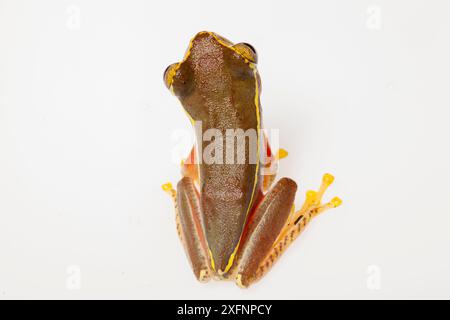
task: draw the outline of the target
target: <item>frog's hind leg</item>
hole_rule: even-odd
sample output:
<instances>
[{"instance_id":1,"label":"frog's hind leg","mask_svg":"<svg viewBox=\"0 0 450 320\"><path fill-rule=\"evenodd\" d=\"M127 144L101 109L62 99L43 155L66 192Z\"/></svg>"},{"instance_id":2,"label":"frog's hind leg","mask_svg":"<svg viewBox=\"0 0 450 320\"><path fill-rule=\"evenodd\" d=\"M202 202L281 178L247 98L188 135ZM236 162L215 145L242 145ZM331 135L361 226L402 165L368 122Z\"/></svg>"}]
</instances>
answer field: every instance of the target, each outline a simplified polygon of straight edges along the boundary
<instances>
[{"instance_id":1,"label":"frog's hind leg","mask_svg":"<svg viewBox=\"0 0 450 320\"><path fill-rule=\"evenodd\" d=\"M236 283L242 287L246 287L263 277L270 269L286 249L300 234L311 220L314 217L325 210L339 206L343 202L337 197L333 198L329 203L322 204L321 201L324 194L329 185L333 182L334 178L331 174L325 174L322 180L321 186L317 192L308 190L305 201L301 209L297 211L292 210L290 215L268 254L261 261L255 271L251 274L242 272L237 274L236 279Z\"/></svg>"},{"instance_id":2,"label":"frog's hind leg","mask_svg":"<svg viewBox=\"0 0 450 320\"><path fill-rule=\"evenodd\" d=\"M181 228L179 218L178 210L177 197L177 193L175 189L174 191L172 184L169 182L163 185L162 184L162 188L172 199L172 201L174 205L175 211L175 217L176 227L177 233L180 239L180 241L184 242L183 241L181 234Z\"/></svg>"},{"instance_id":3,"label":"frog's hind leg","mask_svg":"<svg viewBox=\"0 0 450 320\"><path fill-rule=\"evenodd\" d=\"M312 218L316 216L320 213L328 209L336 207L340 205L342 201L337 197L333 198L329 203L322 204L322 199L325 193L328 188L334 181L334 177L328 173L323 176L321 184L318 191L314 191L310 190L306 192L306 198L300 210L292 212L284 231L286 231L291 227L298 224L302 221L303 224L307 224Z\"/></svg>"},{"instance_id":4,"label":"frog's hind leg","mask_svg":"<svg viewBox=\"0 0 450 320\"><path fill-rule=\"evenodd\" d=\"M207 253L206 242L204 234L202 217L200 213L199 197L196 190L192 178L185 177L179 181L176 192L170 184L163 185L163 189L170 194L175 204L177 230L194 273L198 280L204 282L210 280L211 276L210 263Z\"/></svg>"},{"instance_id":5,"label":"frog's hind leg","mask_svg":"<svg viewBox=\"0 0 450 320\"><path fill-rule=\"evenodd\" d=\"M295 182L288 178L281 178L274 186L263 198L249 218L242 236L236 259L236 264L231 272L233 276L237 275L236 280L239 285L246 286L252 282L254 277L257 273L260 265L271 251L274 243L283 228L287 223L295 197L297 186Z\"/></svg>"}]
</instances>

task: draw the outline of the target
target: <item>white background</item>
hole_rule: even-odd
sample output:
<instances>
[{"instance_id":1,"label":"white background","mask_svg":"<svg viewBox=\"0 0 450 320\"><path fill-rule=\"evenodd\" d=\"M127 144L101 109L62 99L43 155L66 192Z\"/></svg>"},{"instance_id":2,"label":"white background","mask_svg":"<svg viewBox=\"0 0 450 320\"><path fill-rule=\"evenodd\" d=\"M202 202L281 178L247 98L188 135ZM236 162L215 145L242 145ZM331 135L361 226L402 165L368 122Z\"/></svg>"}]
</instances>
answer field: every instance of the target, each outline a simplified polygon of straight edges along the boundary
<instances>
[{"instance_id":1,"label":"white background","mask_svg":"<svg viewBox=\"0 0 450 320\"><path fill-rule=\"evenodd\" d=\"M449 1L402 0L306 1L86 1L0 1L0 298L225 298L245 299L276 298L450 298L449 118L450 50ZM173 133L190 130L190 124L177 100L164 87L161 76L166 66L181 59L191 37L200 30L212 30L236 42L248 42L258 49L265 127L280 129L280 144L291 153L281 164L280 175L296 179L300 188L296 202L300 206L305 189L316 188L324 172L332 172L337 179L327 196L340 195L345 205L317 218L262 281L245 291L230 282L197 283L194 278L176 234L172 204L160 186L169 180L175 183L180 177L178 164L172 160L177 143Z\"/></svg>"}]
</instances>

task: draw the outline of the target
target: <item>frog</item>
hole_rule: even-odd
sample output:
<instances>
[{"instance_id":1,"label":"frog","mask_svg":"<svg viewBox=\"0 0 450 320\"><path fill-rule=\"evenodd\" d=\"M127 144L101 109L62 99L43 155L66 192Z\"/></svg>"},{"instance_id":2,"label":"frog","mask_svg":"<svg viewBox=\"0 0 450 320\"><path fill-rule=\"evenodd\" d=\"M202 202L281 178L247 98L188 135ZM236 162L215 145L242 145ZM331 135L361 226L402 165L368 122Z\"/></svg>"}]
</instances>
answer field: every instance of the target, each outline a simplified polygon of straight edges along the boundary
<instances>
[{"instance_id":1,"label":"frog","mask_svg":"<svg viewBox=\"0 0 450 320\"><path fill-rule=\"evenodd\" d=\"M262 127L261 80L257 67L258 56L254 47L246 42L234 43L214 32L201 31L192 38L182 60L167 67L163 75L164 84L178 99L195 130L196 141L189 154L181 163L181 178L175 188L169 181L161 187L172 199L175 209L175 218L177 231L196 279L202 282L212 280L230 280L245 289L265 276L279 258L301 233L314 217L328 209L338 207L343 201L336 196L328 202L322 203L323 194L335 179L330 173L324 174L319 189L307 191L303 203L297 211L294 207L297 183L286 176L276 181L278 161L287 156L287 151L283 149L272 152L269 141ZM206 148L212 139L204 139L210 129L227 136L229 129L255 132L256 142L254 147L250 148L250 139L245 139L244 157L241 149L224 147L213 150L215 155L225 151L244 161L237 162L204 161Z\"/></svg>"}]
</instances>

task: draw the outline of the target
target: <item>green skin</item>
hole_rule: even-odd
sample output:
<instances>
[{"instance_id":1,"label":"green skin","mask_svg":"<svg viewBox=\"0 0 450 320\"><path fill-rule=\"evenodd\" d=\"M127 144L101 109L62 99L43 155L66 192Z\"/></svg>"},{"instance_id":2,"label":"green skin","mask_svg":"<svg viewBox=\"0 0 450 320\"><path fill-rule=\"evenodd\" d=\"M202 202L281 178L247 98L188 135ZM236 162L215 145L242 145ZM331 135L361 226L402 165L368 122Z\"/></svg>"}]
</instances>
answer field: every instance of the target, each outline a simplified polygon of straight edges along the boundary
<instances>
[{"instance_id":1,"label":"green skin","mask_svg":"<svg viewBox=\"0 0 450 320\"><path fill-rule=\"evenodd\" d=\"M264 196L262 188L261 164L249 163L250 155L246 151L245 164L208 164L203 161L198 165L199 189L196 188L191 178L184 177L179 183L177 188L180 223L183 231L186 250L195 274L199 279L201 271L207 269L216 277L225 278L236 271L243 276L243 281L250 283L259 264L271 249L287 218L295 198L296 184L291 179L283 178ZM202 121L202 131L197 133L197 144L204 150L212 142L203 140L203 133L210 128L218 129L225 136L225 129L250 129L259 130L261 126L261 118L259 102L260 81L256 66L229 46L233 45L219 36L209 32L201 32L195 36L191 42L189 52L177 68L171 79L171 89L177 97L193 122Z\"/></svg>"}]
</instances>

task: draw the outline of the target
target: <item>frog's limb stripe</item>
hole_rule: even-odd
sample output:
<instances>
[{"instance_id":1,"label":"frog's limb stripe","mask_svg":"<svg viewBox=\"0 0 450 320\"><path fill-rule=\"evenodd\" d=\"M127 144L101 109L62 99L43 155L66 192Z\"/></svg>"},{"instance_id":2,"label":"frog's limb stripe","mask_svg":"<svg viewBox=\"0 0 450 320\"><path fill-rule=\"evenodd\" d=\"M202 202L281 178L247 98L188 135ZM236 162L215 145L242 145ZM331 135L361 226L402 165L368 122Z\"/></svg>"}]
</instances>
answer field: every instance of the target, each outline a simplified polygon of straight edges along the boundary
<instances>
[{"instance_id":1,"label":"frog's limb stripe","mask_svg":"<svg viewBox=\"0 0 450 320\"><path fill-rule=\"evenodd\" d=\"M321 198L328 187L334 180L333 176L329 174L325 174L318 192L314 192L308 191L304 204L300 210L292 214L280 235L276 241L272 249L259 266L255 274L249 279L238 273L236 280L237 284L242 287L246 287L264 276L287 248L301 233L311 220L314 217L325 210L339 206L343 202L337 197L333 198L331 201L325 204L321 204Z\"/></svg>"},{"instance_id":2,"label":"frog's limb stripe","mask_svg":"<svg viewBox=\"0 0 450 320\"><path fill-rule=\"evenodd\" d=\"M211 273L209 267L210 264L208 259L206 243L204 234L202 217L200 211L199 198L192 179L187 177L182 178L177 185L177 199L180 227L181 225L181 234L183 239L185 250L195 275L199 281L206 281L210 279Z\"/></svg>"},{"instance_id":3,"label":"frog's limb stripe","mask_svg":"<svg viewBox=\"0 0 450 320\"><path fill-rule=\"evenodd\" d=\"M297 186L295 182L288 178L281 178L276 184L265 196L261 203L257 207L253 215L250 217L245 229L242 240L242 246L239 251L237 259L238 263L236 272L241 285L246 286L251 283L265 257L270 253L274 243L288 219L295 197Z\"/></svg>"}]
</instances>

